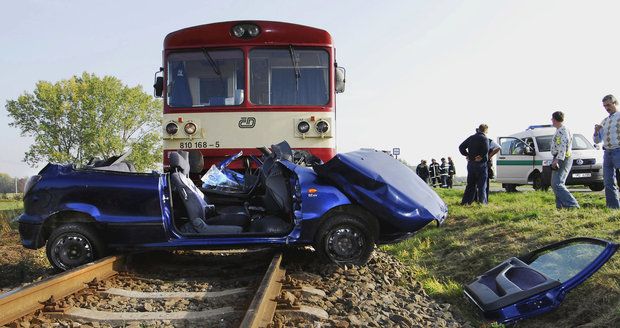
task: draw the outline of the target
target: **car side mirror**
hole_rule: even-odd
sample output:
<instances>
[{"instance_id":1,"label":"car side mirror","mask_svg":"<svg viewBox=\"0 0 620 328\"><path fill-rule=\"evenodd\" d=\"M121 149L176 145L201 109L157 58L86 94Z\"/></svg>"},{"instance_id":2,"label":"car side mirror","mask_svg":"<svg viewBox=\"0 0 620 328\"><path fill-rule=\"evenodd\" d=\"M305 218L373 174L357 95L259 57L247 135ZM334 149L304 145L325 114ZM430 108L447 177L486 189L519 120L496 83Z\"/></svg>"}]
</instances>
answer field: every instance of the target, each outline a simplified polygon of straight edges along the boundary
<instances>
[{"instance_id":1,"label":"car side mirror","mask_svg":"<svg viewBox=\"0 0 620 328\"><path fill-rule=\"evenodd\" d=\"M335 70L335 92L338 93L342 93L345 91L346 75L346 71L344 67L336 67Z\"/></svg>"},{"instance_id":2,"label":"car side mirror","mask_svg":"<svg viewBox=\"0 0 620 328\"><path fill-rule=\"evenodd\" d=\"M163 67L159 67L161 68L155 73L155 81L153 86L154 88L154 96L158 98L162 97L163 91L163 76L158 76L162 71L163 73Z\"/></svg>"}]
</instances>

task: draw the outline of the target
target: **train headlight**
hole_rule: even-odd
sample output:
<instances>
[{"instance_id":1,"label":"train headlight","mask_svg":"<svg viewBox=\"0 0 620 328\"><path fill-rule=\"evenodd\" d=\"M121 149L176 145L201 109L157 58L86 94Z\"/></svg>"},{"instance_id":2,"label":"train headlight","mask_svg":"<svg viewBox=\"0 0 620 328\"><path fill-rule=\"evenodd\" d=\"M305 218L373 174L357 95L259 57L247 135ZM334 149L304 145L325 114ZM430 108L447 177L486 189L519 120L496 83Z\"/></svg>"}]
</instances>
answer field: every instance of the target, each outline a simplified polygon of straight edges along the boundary
<instances>
[{"instance_id":1,"label":"train headlight","mask_svg":"<svg viewBox=\"0 0 620 328\"><path fill-rule=\"evenodd\" d=\"M168 134L173 135L177 133L178 131L178 125L175 123L174 123L171 122L167 124L165 129Z\"/></svg>"},{"instance_id":2,"label":"train headlight","mask_svg":"<svg viewBox=\"0 0 620 328\"><path fill-rule=\"evenodd\" d=\"M190 135L194 134L196 132L197 128L195 124L191 122L189 122L185 124L184 129L185 132Z\"/></svg>"},{"instance_id":3,"label":"train headlight","mask_svg":"<svg viewBox=\"0 0 620 328\"><path fill-rule=\"evenodd\" d=\"M252 37L254 37L258 35L260 31L259 28L255 25L249 25L247 29L248 34Z\"/></svg>"},{"instance_id":4,"label":"train headlight","mask_svg":"<svg viewBox=\"0 0 620 328\"><path fill-rule=\"evenodd\" d=\"M316 130L319 134L323 134L327 132L328 132L329 128L329 123L328 125L327 121L322 120L318 120L315 126Z\"/></svg>"},{"instance_id":5,"label":"train headlight","mask_svg":"<svg viewBox=\"0 0 620 328\"><path fill-rule=\"evenodd\" d=\"M309 132L310 128L310 124L306 121L299 121L297 125L297 129L300 133L304 134Z\"/></svg>"},{"instance_id":6,"label":"train headlight","mask_svg":"<svg viewBox=\"0 0 620 328\"><path fill-rule=\"evenodd\" d=\"M252 38L258 36L261 32L259 27L257 25L249 23L242 23L244 24L239 24L232 27L231 32L232 35L238 38Z\"/></svg>"},{"instance_id":7,"label":"train headlight","mask_svg":"<svg viewBox=\"0 0 620 328\"><path fill-rule=\"evenodd\" d=\"M241 38L245 34L245 30L243 26L241 25L237 25L232 28L232 34L236 37Z\"/></svg>"}]
</instances>

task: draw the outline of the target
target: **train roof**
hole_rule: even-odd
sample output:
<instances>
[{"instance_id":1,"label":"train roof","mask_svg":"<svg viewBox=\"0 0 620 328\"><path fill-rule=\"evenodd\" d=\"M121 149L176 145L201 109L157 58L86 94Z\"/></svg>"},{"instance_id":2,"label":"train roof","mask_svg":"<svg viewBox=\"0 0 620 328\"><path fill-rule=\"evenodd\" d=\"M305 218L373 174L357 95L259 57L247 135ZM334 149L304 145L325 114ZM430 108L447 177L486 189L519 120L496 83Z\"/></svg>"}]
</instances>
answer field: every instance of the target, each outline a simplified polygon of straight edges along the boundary
<instances>
[{"instance_id":1,"label":"train roof","mask_svg":"<svg viewBox=\"0 0 620 328\"><path fill-rule=\"evenodd\" d=\"M198 48L208 46L229 46L258 45L293 45L300 44L312 46L332 46L332 40L331 35L326 31L321 29L290 23L270 21L228 21L201 25L185 28L168 34L164 40L164 49ZM255 24L260 28L260 32L256 37L244 39L233 36L231 32L232 28L239 24Z\"/></svg>"}]
</instances>

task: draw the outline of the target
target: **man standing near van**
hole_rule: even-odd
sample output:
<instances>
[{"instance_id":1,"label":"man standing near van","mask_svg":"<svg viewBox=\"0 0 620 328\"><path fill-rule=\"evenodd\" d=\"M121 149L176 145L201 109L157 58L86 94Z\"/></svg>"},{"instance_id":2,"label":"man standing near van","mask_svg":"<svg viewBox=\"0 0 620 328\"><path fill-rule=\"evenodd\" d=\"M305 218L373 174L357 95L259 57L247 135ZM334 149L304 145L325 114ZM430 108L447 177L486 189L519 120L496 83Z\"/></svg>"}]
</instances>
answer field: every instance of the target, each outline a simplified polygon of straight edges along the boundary
<instances>
[{"instance_id":1,"label":"man standing near van","mask_svg":"<svg viewBox=\"0 0 620 328\"><path fill-rule=\"evenodd\" d=\"M467 179L467 185L461 203L463 205L469 205L475 200L483 204L487 204L487 198L486 187L488 175L487 167L489 144L486 135L488 128L487 124L480 124L475 134L469 137L459 145L459 152L466 157L468 161L467 168L468 172Z\"/></svg>"},{"instance_id":2,"label":"man standing near van","mask_svg":"<svg viewBox=\"0 0 620 328\"><path fill-rule=\"evenodd\" d=\"M565 182L571 169L573 160L571 156L572 142L573 138L571 132L563 125L564 115L562 111L557 111L552 114L551 122L556 129L556 131L551 140L550 151L553 156L553 160L551 166L552 171L551 180L552 188L555 194L556 208L560 209L565 208L579 208L579 204L565 186Z\"/></svg>"},{"instance_id":3,"label":"man standing near van","mask_svg":"<svg viewBox=\"0 0 620 328\"><path fill-rule=\"evenodd\" d=\"M602 101L604 107L609 115L601 123L595 125L594 136L594 143L597 144L603 142L604 155L603 168L606 201L607 208L620 209L620 202L618 198L617 188L614 183L615 177L615 168L620 168L620 115L617 111L618 100L612 95L606 95Z\"/></svg>"}]
</instances>

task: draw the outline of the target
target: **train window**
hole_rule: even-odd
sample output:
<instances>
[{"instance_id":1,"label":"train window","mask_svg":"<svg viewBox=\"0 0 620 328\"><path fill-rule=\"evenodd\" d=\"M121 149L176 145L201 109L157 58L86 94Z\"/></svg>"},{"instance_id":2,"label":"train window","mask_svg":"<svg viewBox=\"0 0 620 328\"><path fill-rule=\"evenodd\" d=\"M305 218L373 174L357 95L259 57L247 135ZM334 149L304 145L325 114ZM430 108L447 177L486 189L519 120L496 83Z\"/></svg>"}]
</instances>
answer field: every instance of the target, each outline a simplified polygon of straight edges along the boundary
<instances>
[{"instance_id":1,"label":"train window","mask_svg":"<svg viewBox=\"0 0 620 328\"><path fill-rule=\"evenodd\" d=\"M326 105L329 100L329 54L324 50L315 50L295 48L291 47L284 49L255 49L250 52L250 101L257 105Z\"/></svg>"},{"instance_id":2,"label":"train window","mask_svg":"<svg viewBox=\"0 0 620 328\"><path fill-rule=\"evenodd\" d=\"M243 52L239 50L208 50L173 53L168 56L167 102L170 106L175 107L231 106L240 105L244 99L244 79Z\"/></svg>"}]
</instances>

